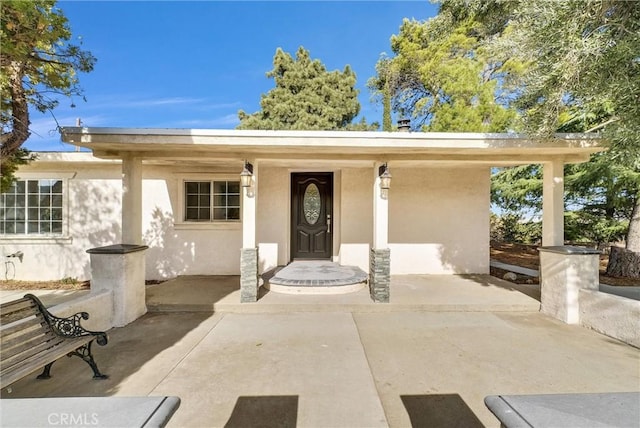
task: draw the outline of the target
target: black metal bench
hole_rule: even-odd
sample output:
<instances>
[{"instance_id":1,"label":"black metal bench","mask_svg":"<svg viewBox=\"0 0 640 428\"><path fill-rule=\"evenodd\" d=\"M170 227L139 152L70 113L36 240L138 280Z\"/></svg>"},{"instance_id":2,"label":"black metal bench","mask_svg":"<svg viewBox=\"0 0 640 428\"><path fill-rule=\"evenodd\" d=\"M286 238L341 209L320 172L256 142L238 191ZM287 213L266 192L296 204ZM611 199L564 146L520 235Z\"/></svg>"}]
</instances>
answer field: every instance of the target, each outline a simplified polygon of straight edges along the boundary
<instances>
[{"instance_id":1,"label":"black metal bench","mask_svg":"<svg viewBox=\"0 0 640 428\"><path fill-rule=\"evenodd\" d=\"M95 379L104 379L108 377L100 372L94 360L91 348L94 340L102 347L108 343L107 333L87 330L81 326L81 320L90 318L87 312L81 312L67 318L56 317L50 313L36 296L27 293L23 298L9 302L0 304L0 389L39 369L44 368L38 379L46 379L50 377L50 369L54 362L62 356L77 356L89 364L93 371Z\"/></svg>"}]
</instances>

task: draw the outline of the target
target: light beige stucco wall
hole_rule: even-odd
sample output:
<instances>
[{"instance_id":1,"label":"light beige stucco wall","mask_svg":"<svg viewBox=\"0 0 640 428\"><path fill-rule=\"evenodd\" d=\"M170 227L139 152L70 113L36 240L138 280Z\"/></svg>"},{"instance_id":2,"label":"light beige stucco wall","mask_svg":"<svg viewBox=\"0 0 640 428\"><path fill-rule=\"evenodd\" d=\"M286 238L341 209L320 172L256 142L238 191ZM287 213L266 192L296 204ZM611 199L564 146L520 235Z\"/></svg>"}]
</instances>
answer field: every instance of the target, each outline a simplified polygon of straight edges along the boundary
<instances>
[{"instance_id":1,"label":"light beige stucco wall","mask_svg":"<svg viewBox=\"0 0 640 428\"><path fill-rule=\"evenodd\" d=\"M389 198L389 236L392 274L431 273L487 273L489 257L489 168L392 168L393 178ZM68 234L67 238L34 242L2 239L2 254L9 254L19 250L24 252L23 264L16 261L16 279L47 280L74 277L80 280L89 279L91 274L87 249L119 243L121 238L121 164L69 162L47 166L33 164L22 171L43 178L56 174L67 176ZM237 176L237 171L220 171L212 169L184 170L159 166L145 166L143 172L143 243L150 247L146 252L146 279L161 279L184 275L237 275L239 271L242 228L240 223L220 225L185 224L180 221L182 200L180 193L183 179L189 175L211 177L218 175ZM367 272L373 229L373 168L335 168L334 173L334 260L346 265L357 265ZM258 178L257 242L260 249L260 272L289 262L290 206L290 168L260 166Z\"/></svg>"},{"instance_id":2,"label":"light beige stucco wall","mask_svg":"<svg viewBox=\"0 0 640 428\"><path fill-rule=\"evenodd\" d=\"M2 256L19 251L24 253L23 262L13 258L16 280L29 280L40 281L70 278L85 280L90 278L90 260L86 250L119 242L121 234L120 218L121 186L119 164L107 165L49 164L45 168L33 163L27 167L22 168L17 175L20 179L33 179L60 178L66 182L64 201L65 207L64 212L65 232L63 236L54 238L25 236L17 237L5 237L0 240Z\"/></svg>"},{"instance_id":3,"label":"light beige stucco wall","mask_svg":"<svg viewBox=\"0 0 640 428\"><path fill-rule=\"evenodd\" d=\"M339 247L338 262L344 265L358 266L367 273L369 268L369 251L373 238L373 186L374 176L372 168L350 168L342 170L340 199L336 201L340 206L340 235L334 234L335 239L339 239Z\"/></svg>"},{"instance_id":4,"label":"light beige stucco wall","mask_svg":"<svg viewBox=\"0 0 640 428\"><path fill-rule=\"evenodd\" d=\"M277 266L285 265L289 262L290 194L290 172L287 168L259 166L256 240L259 250L259 272L265 272Z\"/></svg>"},{"instance_id":5,"label":"light beige stucco wall","mask_svg":"<svg viewBox=\"0 0 640 428\"><path fill-rule=\"evenodd\" d=\"M226 175L218 171L208 170L196 172L197 176L192 176L179 170L160 167L145 167L143 177L143 209L142 213L143 235L142 242L150 247L146 252L146 279L164 279L184 275L238 275L240 268L240 250L242 243L242 231L240 222L214 225L205 223L190 224L182 222L182 202L181 192L184 179L208 179Z\"/></svg>"},{"instance_id":6,"label":"light beige stucco wall","mask_svg":"<svg viewBox=\"0 0 640 428\"><path fill-rule=\"evenodd\" d=\"M490 169L485 167L475 168L468 167L454 168L437 167L416 169L392 168L393 177L389 197L389 247L391 251L391 274L444 274L489 273L489 267Z\"/></svg>"}]
</instances>

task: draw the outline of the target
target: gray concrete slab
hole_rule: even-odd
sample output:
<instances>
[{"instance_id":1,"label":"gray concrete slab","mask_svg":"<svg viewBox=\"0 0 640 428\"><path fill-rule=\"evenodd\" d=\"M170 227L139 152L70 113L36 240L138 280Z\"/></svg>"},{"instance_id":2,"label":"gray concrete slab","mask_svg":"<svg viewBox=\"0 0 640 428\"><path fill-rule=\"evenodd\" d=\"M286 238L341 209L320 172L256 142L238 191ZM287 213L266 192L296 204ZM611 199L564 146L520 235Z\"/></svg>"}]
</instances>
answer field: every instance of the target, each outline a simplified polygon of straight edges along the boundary
<instances>
[{"instance_id":1,"label":"gray concrete slab","mask_svg":"<svg viewBox=\"0 0 640 428\"><path fill-rule=\"evenodd\" d=\"M183 400L180 413L172 420L171 426L225 426L235 406L242 402L241 397L264 398L290 397L298 400L294 418L300 427L373 427L386 426L386 420L352 316L347 313L299 313L295 314L228 314L199 345L198 353L192 353L154 390L154 394L164 395L166 391L174 391L178 396L188 394L194 390L198 391L198 400ZM263 416L267 421L274 418L266 408Z\"/></svg>"},{"instance_id":2,"label":"gray concrete slab","mask_svg":"<svg viewBox=\"0 0 640 428\"><path fill-rule=\"evenodd\" d=\"M179 396L183 402L169 424L176 427L257 426L247 421L281 422L283 426L317 427L424 426L500 426L483 402L486 395L638 391L640 387L640 350L581 327L567 325L539 313L475 312L458 313L401 311L388 313L293 313L271 314L149 313L126 327L110 330L110 343L105 347L95 346L93 350L100 368L111 377L105 381L91 380L91 369L77 358L63 358L54 364L50 381L36 381L33 374L0 392L2 398L85 396Z\"/></svg>"},{"instance_id":3,"label":"gray concrete slab","mask_svg":"<svg viewBox=\"0 0 640 428\"><path fill-rule=\"evenodd\" d=\"M390 426L500 426L482 401L486 395L509 394L636 391L640 386L640 350L577 326L570 326L540 314L497 313L423 313L397 314L354 314L361 338Z\"/></svg>"}]
</instances>

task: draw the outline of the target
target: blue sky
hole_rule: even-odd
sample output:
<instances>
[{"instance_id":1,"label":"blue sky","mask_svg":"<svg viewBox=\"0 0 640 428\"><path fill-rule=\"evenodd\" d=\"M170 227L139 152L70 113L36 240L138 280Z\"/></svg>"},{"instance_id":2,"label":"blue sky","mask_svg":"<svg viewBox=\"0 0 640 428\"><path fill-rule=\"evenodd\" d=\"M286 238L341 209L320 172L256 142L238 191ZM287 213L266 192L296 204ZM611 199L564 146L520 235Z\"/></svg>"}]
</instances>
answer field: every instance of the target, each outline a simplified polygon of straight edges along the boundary
<instances>
[{"instance_id":1,"label":"blue sky","mask_svg":"<svg viewBox=\"0 0 640 428\"><path fill-rule=\"evenodd\" d=\"M328 70L342 69L348 64L356 72L362 116L381 123L382 107L373 103L365 82L375 74L375 64L382 53L391 54L390 37L399 31L403 18L425 20L437 13L437 6L425 0L401 1L306 1L59 1L58 5L68 19L76 44L81 40L83 48L92 52L98 60L93 72L79 76L87 103L80 98L62 99L54 114L60 126L73 126L80 117L84 126L108 127L191 128L233 129L238 123L237 112L241 109L251 114L258 110L261 95L275 86L264 74L272 68L273 57L278 46L293 55L299 46L305 46L312 58L321 60ZM73 150L73 146L61 143L51 114L32 112L32 134L24 146L33 151L54 151Z\"/></svg>"}]
</instances>

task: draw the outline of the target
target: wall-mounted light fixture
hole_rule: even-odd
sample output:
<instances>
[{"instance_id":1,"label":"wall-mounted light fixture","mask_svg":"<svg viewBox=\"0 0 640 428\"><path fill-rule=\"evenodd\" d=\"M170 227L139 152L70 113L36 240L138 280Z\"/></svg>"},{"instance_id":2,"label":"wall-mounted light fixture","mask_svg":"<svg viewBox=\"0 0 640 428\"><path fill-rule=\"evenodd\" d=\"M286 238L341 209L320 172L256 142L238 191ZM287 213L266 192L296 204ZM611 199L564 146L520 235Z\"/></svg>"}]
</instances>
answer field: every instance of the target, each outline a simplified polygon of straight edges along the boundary
<instances>
[{"instance_id":1,"label":"wall-mounted light fixture","mask_svg":"<svg viewBox=\"0 0 640 428\"><path fill-rule=\"evenodd\" d=\"M241 187L246 188L251 187L252 183L253 173L253 165L247 161L245 161L243 169L241 173L240 174L240 183Z\"/></svg>"},{"instance_id":2,"label":"wall-mounted light fixture","mask_svg":"<svg viewBox=\"0 0 640 428\"><path fill-rule=\"evenodd\" d=\"M379 175L380 181L379 183L381 191L381 196L384 200L388 198L388 191L390 187L392 175L389 171L387 163L385 163L379 167Z\"/></svg>"},{"instance_id":3,"label":"wall-mounted light fixture","mask_svg":"<svg viewBox=\"0 0 640 428\"><path fill-rule=\"evenodd\" d=\"M242 171L240 174L240 184L243 189L246 189L246 195L249 197L254 197L255 193L254 190L254 186L253 165L245 160L244 166Z\"/></svg>"}]
</instances>

